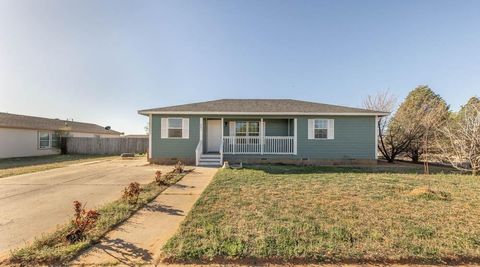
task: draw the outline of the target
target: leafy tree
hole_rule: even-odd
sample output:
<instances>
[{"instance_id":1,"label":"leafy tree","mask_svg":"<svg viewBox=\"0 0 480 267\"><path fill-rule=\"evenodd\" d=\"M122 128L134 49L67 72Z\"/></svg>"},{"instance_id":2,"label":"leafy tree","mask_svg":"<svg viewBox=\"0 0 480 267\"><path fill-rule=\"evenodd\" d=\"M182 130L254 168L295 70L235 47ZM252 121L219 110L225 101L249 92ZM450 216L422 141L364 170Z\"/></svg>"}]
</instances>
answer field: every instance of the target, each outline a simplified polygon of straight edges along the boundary
<instances>
[{"instance_id":1,"label":"leafy tree","mask_svg":"<svg viewBox=\"0 0 480 267\"><path fill-rule=\"evenodd\" d=\"M457 120L461 120L463 116L472 112L475 112L475 109L480 109L480 98L476 97L471 97L467 102L465 105L461 106L460 110L459 111L454 118Z\"/></svg>"},{"instance_id":2,"label":"leafy tree","mask_svg":"<svg viewBox=\"0 0 480 267\"><path fill-rule=\"evenodd\" d=\"M434 128L442 124L449 117L449 107L443 99L437 94L432 91L428 86L423 85L416 88L410 92L403 103L401 104L392 121L392 127L399 127L398 131L404 135L404 143L408 145L405 148L406 155L411 158L413 162L418 162L421 155L427 153L431 141L434 136Z\"/></svg>"}]
</instances>

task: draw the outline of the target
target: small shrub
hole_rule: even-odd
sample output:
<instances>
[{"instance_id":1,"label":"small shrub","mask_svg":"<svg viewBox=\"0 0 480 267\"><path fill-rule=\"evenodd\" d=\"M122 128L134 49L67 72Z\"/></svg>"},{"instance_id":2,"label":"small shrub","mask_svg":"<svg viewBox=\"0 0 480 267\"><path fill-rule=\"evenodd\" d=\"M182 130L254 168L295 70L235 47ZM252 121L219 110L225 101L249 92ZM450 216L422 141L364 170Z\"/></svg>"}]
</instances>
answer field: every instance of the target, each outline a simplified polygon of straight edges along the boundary
<instances>
[{"instance_id":1,"label":"small shrub","mask_svg":"<svg viewBox=\"0 0 480 267\"><path fill-rule=\"evenodd\" d=\"M155 173L155 178L156 180L160 178L161 178L162 174L163 173L159 170L158 169Z\"/></svg>"},{"instance_id":2,"label":"small shrub","mask_svg":"<svg viewBox=\"0 0 480 267\"><path fill-rule=\"evenodd\" d=\"M166 175L164 176L162 176L162 172L158 170L157 172L156 170L155 176L155 180L156 184L160 186L165 185L169 185Z\"/></svg>"},{"instance_id":3,"label":"small shrub","mask_svg":"<svg viewBox=\"0 0 480 267\"><path fill-rule=\"evenodd\" d=\"M141 190L140 185L138 182L133 182L129 184L124 190L122 198L131 204L137 203Z\"/></svg>"},{"instance_id":4,"label":"small shrub","mask_svg":"<svg viewBox=\"0 0 480 267\"><path fill-rule=\"evenodd\" d=\"M86 232L93 228L98 220L99 214L96 210L90 210L86 211L84 207L79 201L74 201L74 219L71 221L74 227L66 236L67 242L74 243L83 240L85 237Z\"/></svg>"},{"instance_id":5,"label":"small shrub","mask_svg":"<svg viewBox=\"0 0 480 267\"><path fill-rule=\"evenodd\" d=\"M185 165L180 161L178 161L176 165L174 167L173 173L183 173L185 169Z\"/></svg>"}]
</instances>

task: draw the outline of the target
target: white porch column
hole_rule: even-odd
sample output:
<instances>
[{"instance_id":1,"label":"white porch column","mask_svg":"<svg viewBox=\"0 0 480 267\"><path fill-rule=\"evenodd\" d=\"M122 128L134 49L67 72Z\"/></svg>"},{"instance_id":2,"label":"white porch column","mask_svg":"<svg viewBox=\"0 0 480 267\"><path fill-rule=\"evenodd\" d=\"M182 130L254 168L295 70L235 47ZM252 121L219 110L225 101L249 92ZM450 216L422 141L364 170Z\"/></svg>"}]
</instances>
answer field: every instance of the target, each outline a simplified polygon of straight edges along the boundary
<instances>
[{"instance_id":1,"label":"white porch column","mask_svg":"<svg viewBox=\"0 0 480 267\"><path fill-rule=\"evenodd\" d=\"M223 154L224 138L224 119L222 116L221 121L221 147L222 151L220 151L220 154Z\"/></svg>"},{"instance_id":2,"label":"white porch column","mask_svg":"<svg viewBox=\"0 0 480 267\"><path fill-rule=\"evenodd\" d=\"M204 118L200 117L200 123L199 121L200 129L200 134L199 139L201 143L203 140L203 119Z\"/></svg>"},{"instance_id":3,"label":"white porch column","mask_svg":"<svg viewBox=\"0 0 480 267\"><path fill-rule=\"evenodd\" d=\"M259 129L260 127L260 139L261 153L263 156L264 152L264 137L265 133L264 124L263 118L261 118L260 124Z\"/></svg>"},{"instance_id":4,"label":"white porch column","mask_svg":"<svg viewBox=\"0 0 480 267\"><path fill-rule=\"evenodd\" d=\"M297 131L297 118L294 118L294 154L297 155L297 138L298 140Z\"/></svg>"},{"instance_id":5,"label":"white porch column","mask_svg":"<svg viewBox=\"0 0 480 267\"><path fill-rule=\"evenodd\" d=\"M200 157L203 153L203 119L201 116L199 119L199 143L198 143L195 151L196 159L196 166L200 165L199 164Z\"/></svg>"}]
</instances>

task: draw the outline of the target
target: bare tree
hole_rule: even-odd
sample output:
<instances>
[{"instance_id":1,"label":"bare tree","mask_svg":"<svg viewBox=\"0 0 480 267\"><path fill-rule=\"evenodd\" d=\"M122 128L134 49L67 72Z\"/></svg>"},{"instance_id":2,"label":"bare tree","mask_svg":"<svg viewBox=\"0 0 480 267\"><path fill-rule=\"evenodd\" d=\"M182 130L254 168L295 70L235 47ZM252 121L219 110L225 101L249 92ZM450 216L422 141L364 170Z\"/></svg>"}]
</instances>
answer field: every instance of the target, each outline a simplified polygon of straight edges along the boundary
<instances>
[{"instance_id":1,"label":"bare tree","mask_svg":"<svg viewBox=\"0 0 480 267\"><path fill-rule=\"evenodd\" d=\"M464 111L459 114L458 119L452 121L439 129L437 133L441 136L436 138L438 146L441 150L441 157L450 163L455 168L459 170L471 172L473 175L477 175L480 170L480 108L473 106L471 106L469 110Z\"/></svg>"},{"instance_id":2,"label":"bare tree","mask_svg":"<svg viewBox=\"0 0 480 267\"><path fill-rule=\"evenodd\" d=\"M379 134L378 138L379 140L378 149L382 154L389 162L393 162L395 158L401 151L397 153L396 150L397 146L393 145L388 145L394 143L394 139L395 133L388 127L391 119L391 115L385 116L379 118L377 122L378 124ZM363 101L363 107L370 110L389 112L391 113L393 110L397 100L395 96L391 94L389 90L377 92L375 95L368 95Z\"/></svg>"},{"instance_id":3,"label":"bare tree","mask_svg":"<svg viewBox=\"0 0 480 267\"><path fill-rule=\"evenodd\" d=\"M389 90L384 90L386 91L380 91L378 92L374 95L369 95L365 98L364 99L362 104L365 109L386 112L392 112L397 100L397 98L392 94L391 94Z\"/></svg>"}]
</instances>

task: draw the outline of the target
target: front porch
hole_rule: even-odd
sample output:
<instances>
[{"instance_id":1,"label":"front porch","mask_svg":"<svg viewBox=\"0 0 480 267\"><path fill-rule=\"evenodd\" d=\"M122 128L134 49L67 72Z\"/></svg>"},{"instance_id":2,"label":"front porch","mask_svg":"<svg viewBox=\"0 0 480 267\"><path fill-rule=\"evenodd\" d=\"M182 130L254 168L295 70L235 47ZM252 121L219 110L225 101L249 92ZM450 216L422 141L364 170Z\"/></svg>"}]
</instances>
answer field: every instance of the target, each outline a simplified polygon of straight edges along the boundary
<instances>
[{"instance_id":1,"label":"front porch","mask_svg":"<svg viewBox=\"0 0 480 267\"><path fill-rule=\"evenodd\" d=\"M297 155L297 118L238 118L212 117L212 118L200 118L200 138L196 150L196 165L219 165L223 164L223 155L290 155Z\"/></svg>"}]
</instances>

